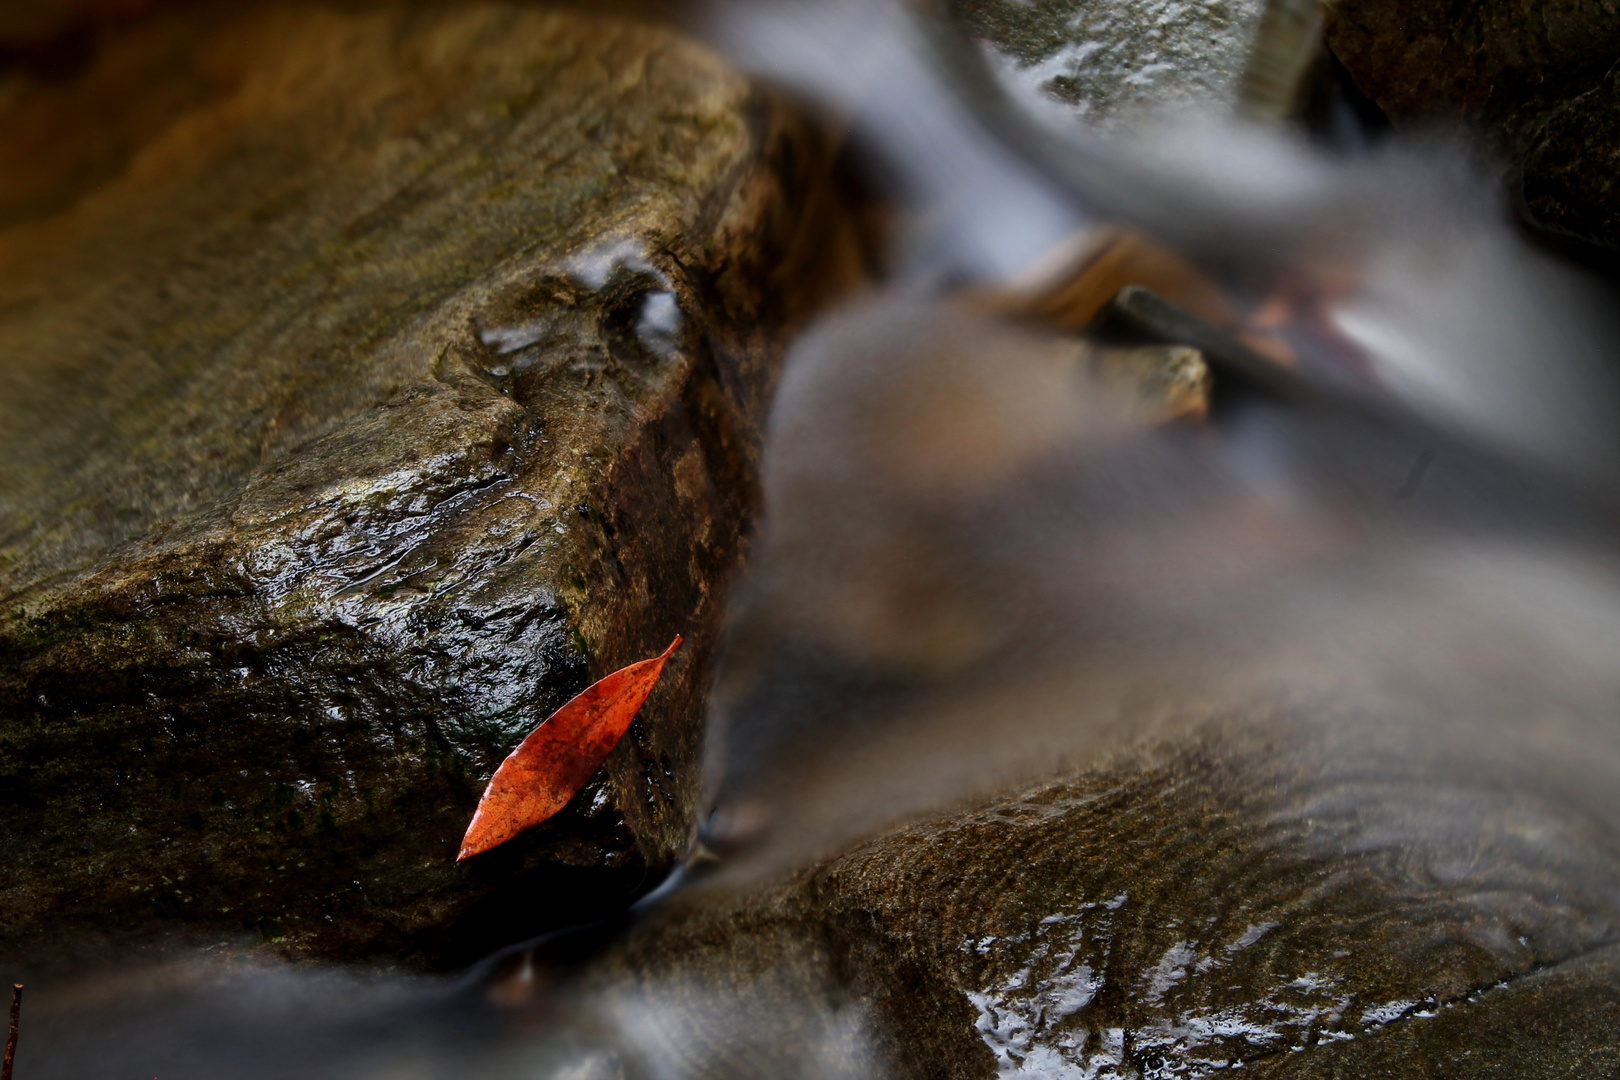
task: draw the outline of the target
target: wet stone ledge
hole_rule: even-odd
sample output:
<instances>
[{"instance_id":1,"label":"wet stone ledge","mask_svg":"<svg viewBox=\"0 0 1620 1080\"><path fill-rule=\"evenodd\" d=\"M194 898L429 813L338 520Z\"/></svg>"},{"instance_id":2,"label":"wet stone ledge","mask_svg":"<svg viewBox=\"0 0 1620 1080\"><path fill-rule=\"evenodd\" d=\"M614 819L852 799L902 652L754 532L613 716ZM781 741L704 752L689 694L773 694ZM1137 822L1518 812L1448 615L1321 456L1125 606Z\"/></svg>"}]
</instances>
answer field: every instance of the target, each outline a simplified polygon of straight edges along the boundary
<instances>
[{"instance_id":1,"label":"wet stone ledge","mask_svg":"<svg viewBox=\"0 0 1620 1080\"><path fill-rule=\"evenodd\" d=\"M822 1076L1154 1080L1235 1075L1313 1080L1414 1077L1579 1077L1608 1075L1620 1057L1614 1035L1620 1011L1620 863L1612 830L1572 811L1559 790L1526 785L1517 762L1439 780L1395 727L1369 742L1352 733L1362 719L1340 701L1306 698L1286 707L1194 709L1182 731L1138 744L1100 767L1067 770L1044 783L894 830L781 883L690 892L620 941L566 998L585 1001L628 1075L779 1076L797 1060L837 1060Z\"/></svg>"},{"instance_id":2,"label":"wet stone ledge","mask_svg":"<svg viewBox=\"0 0 1620 1080\"><path fill-rule=\"evenodd\" d=\"M1325 41L1358 86L1398 127L1413 130L1461 130L1486 151L1527 220L1548 231L1612 249L1620 242L1620 198L1609 178L1620 149L1614 64L1620 53L1620 11L1608 4L1518 4L1496 0L1460 6L1433 0L1352 0L1332 5L1327 16Z\"/></svg>"},{"instance_id":3,"label":"wet stone ledge","mask_svg":"<svg viewBox=\"0 0 1620 1080\"><path fill-rule=\"evenodd\" d=\"M161 8L105 43L82 73L50 84L10 70L4 127L20 140L75 101L111 103L56 139L68 159L82 138L124 148L118 161L88 170L56 162L79 181L65 206L11 200L0 238L0 815L0 956L20 975L134 945L269 942L289 954L458 965L520 934L614 909L674 858L688 835L706 671L723 599L754 512L757 429L788 329L861 274L860 248L818 133L703 49L663 28L531 5L267 4ZM487 775L525 732L593 678L660 650L677 631L689 642L600 776L556 819L498 852L456 866L456 846Z\"/></svg>"}]
</instances>

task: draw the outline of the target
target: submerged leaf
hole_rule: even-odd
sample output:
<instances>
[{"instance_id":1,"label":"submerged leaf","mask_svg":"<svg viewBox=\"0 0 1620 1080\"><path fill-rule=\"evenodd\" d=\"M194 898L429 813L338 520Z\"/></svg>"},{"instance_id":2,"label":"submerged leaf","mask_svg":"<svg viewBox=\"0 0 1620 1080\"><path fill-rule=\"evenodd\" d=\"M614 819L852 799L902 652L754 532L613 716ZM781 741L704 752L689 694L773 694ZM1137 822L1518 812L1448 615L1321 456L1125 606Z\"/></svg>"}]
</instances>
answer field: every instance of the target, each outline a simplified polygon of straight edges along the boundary
<instances>
[{"instance_id":1,"label":"submerged leaf","mask_svg":"<svg viewBox=\"0 0 1620 1080\"><path fill-rule=\"evenodd\" d=\"M664 665L683 640L678 634L665 652L657 657L631 664L599 680L553 713L507 757L492 777L464 837L457 862L488 850L553 816L583 787L621 738L656 683Z\"/></svg>"}]
</instances>

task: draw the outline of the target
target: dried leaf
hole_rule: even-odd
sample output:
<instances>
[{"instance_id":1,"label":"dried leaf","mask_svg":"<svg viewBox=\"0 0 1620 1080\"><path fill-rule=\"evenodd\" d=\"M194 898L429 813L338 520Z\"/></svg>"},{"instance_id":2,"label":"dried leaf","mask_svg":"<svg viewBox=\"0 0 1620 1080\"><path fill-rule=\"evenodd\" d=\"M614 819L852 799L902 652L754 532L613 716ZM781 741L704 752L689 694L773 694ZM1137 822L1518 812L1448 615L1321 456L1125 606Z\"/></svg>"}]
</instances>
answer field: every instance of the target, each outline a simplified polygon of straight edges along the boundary
<instances>
[{"instance_id":1,"label":"dried leaf","mask_svg":"<svg viewBox=\"0 0 1620 1080\"><path fill-rule=\"evenodd\" d=\"M656 683L664 665L683 640L678 634L662 655L621 668L593 684L552 714L507 757L492 777L464 837L457 862L488 850L553 816L583 787L619 741Z\"/></svg>"}]
</instances>

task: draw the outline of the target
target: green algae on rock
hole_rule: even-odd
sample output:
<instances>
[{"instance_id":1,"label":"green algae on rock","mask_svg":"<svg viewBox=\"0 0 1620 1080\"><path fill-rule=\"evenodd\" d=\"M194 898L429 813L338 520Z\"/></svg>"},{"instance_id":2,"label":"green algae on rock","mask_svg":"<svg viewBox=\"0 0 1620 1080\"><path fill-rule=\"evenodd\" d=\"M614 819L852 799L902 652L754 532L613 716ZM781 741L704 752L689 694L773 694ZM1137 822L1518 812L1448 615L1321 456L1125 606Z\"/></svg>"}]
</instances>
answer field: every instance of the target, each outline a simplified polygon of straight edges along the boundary
<instances>
[{"instance_id":1,"label":"green algae on rock","mask_svg":"<svg viewBox=\"0 0 1620 1080\"><path fill-rule=\"evenodd\" d=\"M0 893L0 950L19 972L111 943L272 938L292 953L442 963L469 959L513 934L615 905L685 846L707 658L754 504L756 432L784 329L861 271L821 136L702 48L656 26L526 6L333 3L162 9L58 93L146 71L115 91L159 104L129 107L140 143L108 178L0 232L0 788L8 878ZM456 868L455 849L484 779L532 726L592 679L662 646L677 631L691 641L603 772L556 820L501 852ZM144 48L181 60L155 70L129 59ZM55 109L46 86L16 107Z\"/></svg>"}]
</instances>

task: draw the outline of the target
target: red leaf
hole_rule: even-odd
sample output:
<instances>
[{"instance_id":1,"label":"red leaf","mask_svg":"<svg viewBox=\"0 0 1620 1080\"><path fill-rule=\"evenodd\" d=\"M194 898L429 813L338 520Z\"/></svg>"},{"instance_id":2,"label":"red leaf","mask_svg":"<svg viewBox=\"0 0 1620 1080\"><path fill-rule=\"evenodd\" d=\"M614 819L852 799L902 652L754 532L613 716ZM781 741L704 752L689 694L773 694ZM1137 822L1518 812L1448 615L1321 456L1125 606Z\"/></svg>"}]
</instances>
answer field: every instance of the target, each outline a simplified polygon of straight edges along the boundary
<instances>
[{"instance_id":1,"label":"red leaf","mask_svg":"<svg viewBox=\"0 0 1620 1080\"><path fill-rule=\"evenodd\" d=\"M664 664L683 640L678 634L662 655L624 667L593 684L552 714L507 757L492 777L464 837L457 862L488 850L554 815L585 785L621 738L659 678Z\"/></svg>"}]
</instances>

